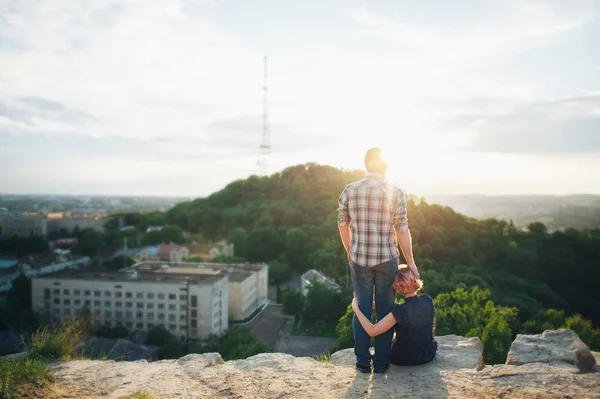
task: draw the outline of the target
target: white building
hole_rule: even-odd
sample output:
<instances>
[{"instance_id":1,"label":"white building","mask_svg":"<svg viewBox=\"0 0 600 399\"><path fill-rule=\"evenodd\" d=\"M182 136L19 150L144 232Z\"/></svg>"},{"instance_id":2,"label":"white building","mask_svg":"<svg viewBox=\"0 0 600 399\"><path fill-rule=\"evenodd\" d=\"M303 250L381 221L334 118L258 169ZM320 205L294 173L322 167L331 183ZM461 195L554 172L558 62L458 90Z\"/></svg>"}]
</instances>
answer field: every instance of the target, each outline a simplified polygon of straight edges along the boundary
<instances>
[{"instance_id":1,"label":"white building","mask_svg":"<svg viewBox=\"0 0 600 399\"><path fill-rule=\"evenodd\" d=\"M228 329L228 277L226 273L218 273L210 275L196 274L177 274L154 272L121 272L66 271L53 275L34 278L32 285L32 304L33 310L48 317L53 321L60 322L79 313L85 308L89 309L93 324L111 326L122 325L128 329L148 330L156 326L162 326L183 341L204 338L211 334L220 334Z\"/></svg>"},{"instance_id":2,"label":"white building","mask_svg":"<svg viewBox=\"0 0 600 399\"><path fill-rule=\"evenodd\" d=\"M237 264L185 263L170 264L158 262L141 262L131 267L132 270L175 274L192 274L211 275L225 273L229 276L228 281L228 311L230 319L238 321L245 320L266 303L268 299L268 266L264 264Z\"/></svg>"}]
</instances>

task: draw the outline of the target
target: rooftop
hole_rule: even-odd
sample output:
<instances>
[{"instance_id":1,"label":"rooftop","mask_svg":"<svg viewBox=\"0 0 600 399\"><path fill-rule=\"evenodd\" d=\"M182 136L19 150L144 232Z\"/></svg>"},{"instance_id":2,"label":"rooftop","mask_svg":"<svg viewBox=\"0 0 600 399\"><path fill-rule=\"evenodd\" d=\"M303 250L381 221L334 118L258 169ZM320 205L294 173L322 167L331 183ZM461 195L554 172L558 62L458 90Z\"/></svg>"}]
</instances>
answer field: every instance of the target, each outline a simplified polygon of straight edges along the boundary
<instances>
[{"instance_id":1,"label":"rooftop","mask_svg":"<svg viewBox=\"0 0 600 399\"><path fill-rule=\"evenodd\" d=\"M137 278L133 278L133 273L129 272L115 271L104 271L67 270L44 276L36 277L40 279L51 279L55 280L60 279L77 280L100 281L131 282L146 282L170 284L181 284L187 282L194 284L203 284L210 285L220 280L225 277L226 273L205 274L183 273L182 274L176 273L148 272L137 272Z\"/></svg>"},{"instance_id":2,"label":"rooftop","mask_svg":"<svg viewBox=\"0 0 600 399\"><path fill-rule=\"evenodd\" d=\"M139 262L132 266L132 269L139 270L154 270L162 268L162 266L169 266L170 268L201 269L224 270L256 272L262 270L268 267L268 265L264 263L241 263L237 264L233 263L215 263L193 262L182 262L171 264L167 262L145 261L143 262Z\"/></svg>"},{"instance_id":3,"label":"rooftop","mask_svg":"<svg viewBox=\"0 0 600 399\"><path fill-rule=\"evenodd\" d=\"M327 285L337 290L341 289L341 286L325 276L321 273L313 269L311 269L305 273L301 277L302 279L311 282L315 280L319 282Z\"/></svg>"},{"instance_id":4,"label":"rooftop","mask_svg":"<svg viewBox=\"0 0 600 399\"><path fill-rule=\"evenodd\" d=\"M229 281L236 283L242 282L254 274L253 271L249 271L235 268L209 267L181 267L179 263L175 265L163 268L164 267L158 267L150 269L140 269L143 270L148 270L153 273L164 273L182 275L180 274L203 275L218 275L225 272L229 277Z\"/></svg>"}]
</instances>

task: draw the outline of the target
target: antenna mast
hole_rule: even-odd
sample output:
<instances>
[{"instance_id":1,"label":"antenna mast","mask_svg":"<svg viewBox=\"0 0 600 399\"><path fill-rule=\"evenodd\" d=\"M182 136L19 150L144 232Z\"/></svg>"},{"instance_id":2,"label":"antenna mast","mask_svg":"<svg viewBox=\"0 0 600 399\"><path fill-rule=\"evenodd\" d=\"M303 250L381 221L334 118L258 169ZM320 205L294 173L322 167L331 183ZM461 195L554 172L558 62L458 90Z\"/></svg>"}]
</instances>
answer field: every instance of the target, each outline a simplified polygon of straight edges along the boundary
<instances>
[{"instance_id":1,"label":"antenna mast","mask_svg":"<svg viewBox=\"0 0 600 399\"><path fill-rule=\"evenodd\" d=\"M269 169L269 164L268 162L271 152L270 135L268 123L268 102L267 69L267 57L265 54L264 59L264 73L263 96L263 116L262 137L262 141L260 147L260 157L258 164L261 169L261 173L264 175L268 175Z\"/></svg>"}]
</instances>

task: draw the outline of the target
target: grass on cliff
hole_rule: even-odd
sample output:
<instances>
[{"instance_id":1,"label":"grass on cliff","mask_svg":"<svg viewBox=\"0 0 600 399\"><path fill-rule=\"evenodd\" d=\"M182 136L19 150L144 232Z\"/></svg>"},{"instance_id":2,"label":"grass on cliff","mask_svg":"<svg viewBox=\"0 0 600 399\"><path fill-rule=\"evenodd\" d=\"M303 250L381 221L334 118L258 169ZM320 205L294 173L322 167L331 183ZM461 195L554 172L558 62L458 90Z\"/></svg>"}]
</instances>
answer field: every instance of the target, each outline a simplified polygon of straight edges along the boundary
<instances>
[{"instance_id":1,"label":"grass on cliff","mask_svg":"<svg viewBox=\"0 0 600 399\"><path fill-rule=\"evenodd\" d=\"M60 327L48 326L41 327L37 332L30 337L29 341L25 343L26 350L30 358L49 361L54 360L60 360L79 359L83 358L83 341L87 333L88 327L88 320L84 317L77 317L66 321Z\"/></svg>"},{"instance_id":2,"label":"grass on cliff","mask_svg":"<svg viewBox=\"0 0 600 399\"><path fill-rule=\"evenodd\" d=\"M25 359L0 362L0 399L37 398L45 397L44 392L55 380L46 362L38 359L25 358Z\"/></svg>"},{"instance_id":3,"label":"grass on cliff","mask_svg":"<svg viewBox=\"0 0 600 399\"><path fill-rule=\"evenodd\" d=\"M154 398L151 394L146 391L140 390L137 391L131 394L123 396L121 396L117 399L154 399Z\"/></svg>"},{"instance_id":4,"label":"grass on cliff","mask_svg":"<svg viewBox=\"0 0 600 399\"><path fill-rule=\"evenodd\" d=\"M18 360L0 361L0 399L45 398L50 386L54 383L55 379L50 370L48 362L58 360L82 359L83 343L88 327L88 319L84 317L78 317L69 320L59 327L51 326L43 326L25 342L26 357Z\"/></svg>"}]
</instances>

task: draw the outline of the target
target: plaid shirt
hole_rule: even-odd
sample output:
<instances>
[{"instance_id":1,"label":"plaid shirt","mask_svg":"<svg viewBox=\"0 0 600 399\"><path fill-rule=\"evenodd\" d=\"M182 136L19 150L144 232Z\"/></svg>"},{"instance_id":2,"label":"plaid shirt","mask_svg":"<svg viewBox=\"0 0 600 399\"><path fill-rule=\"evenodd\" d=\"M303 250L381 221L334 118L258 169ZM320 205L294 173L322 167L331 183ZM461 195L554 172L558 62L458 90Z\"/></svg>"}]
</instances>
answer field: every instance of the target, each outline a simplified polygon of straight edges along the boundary
<instances>
[{"instance_id":1,"label":"plaid shirt","mask_svg":"<svg viewBox=\"0 0 600 399\"><path fill-rule=\"evenodd\" d=\"M402 190L394 185L387 182L383 175L370 173L366 178L352 183L346 186L339 199L338 218L338 225L345 226L350 224L352 235L351 247L349 252L350 258L357 265L371 267L398 257L399 253L394 230L408 230L406 202L405 196Z\"/></svg>"}]
</instances>

